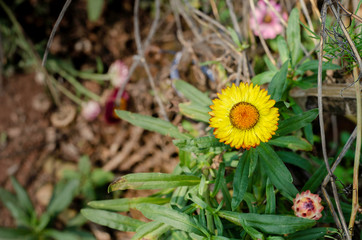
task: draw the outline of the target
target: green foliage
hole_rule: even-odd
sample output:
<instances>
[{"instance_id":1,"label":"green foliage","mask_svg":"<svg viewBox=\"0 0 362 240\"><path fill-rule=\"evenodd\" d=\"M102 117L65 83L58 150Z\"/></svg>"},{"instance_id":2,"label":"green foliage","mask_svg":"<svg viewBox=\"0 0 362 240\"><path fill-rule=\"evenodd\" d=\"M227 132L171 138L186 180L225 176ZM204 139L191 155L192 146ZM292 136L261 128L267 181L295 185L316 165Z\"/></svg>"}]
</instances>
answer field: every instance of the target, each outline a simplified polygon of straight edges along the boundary
<instances>
[{"instance_id":1,"label":"green foliage","mask_svg":"<svg viewBox=\"0 0 362 240\"><path fill-rule=\"evenodd\" d=\"M13 176L11 179L15 191L15 195L0 187L0 201L9 209L17 224L17 228L0 228L0 239L46 239L50 238L57 239L78 239L91 240L95 239L90 233L80 230L78 226L71 226L67 224L62 231L55 230L53 223L57 216L69 206L76 195L80 182L76 179L68 181L61 181L56 185L47 209L42 215L38 217L28 194L25 190Z\"/></svg>"},{"instance_id":2,"label":"green foliage","mask_svg":"<svg viewBox=\"0 0 362 240\"><path fill-rule=\"evenodd\" d=\"M279 127L274 136L268 143L261 143L257 148L239 152L210 135L199 137L195 134L187 135L179 128L163 120L124 111L116 111L121 118L146 129L176 138L173 142L179 149L180 162L172 174L156 173L140 173L128 174L114 181L109 187L109 191L133 189L163 189L150 197L117 199L92 201L88 205L92 208L81 211L86 218L99 224L117 229L126 229L136 232L133 239L240 239L240 235L245 239L262 239L279 240L292 234L311 229L317 223L312 220L290 216L291 211L279 206L284 205L291 206L292 200L298 192L291 174L284 163L292 164L312 174L314 185L305 185L316 191L324 174L319 174L314 165L293 151L312 151L312 144L303 137L303 131L318 115L317 109L304 112L295 106L290 109L286 108L296 102L287 103L289 99L287 92L291 84L288 73L289 64L288 51L282 53L286 60L280 70L274 69L269 89L274 97L281 104ZM206 95L182 80L175 80L174 85L190 102L180 104L180 110L182 114L194 120L208 122L210 107L212 103ZM134 208L153 221L146 223L137 221L131 226L132 221L124 216L118 217L114 212L127 212ZM279 46L285 46L286 42L279 39ZM191 126L183 124L189 131ZM281 150L274 151L273 146ZM314 180L314 175L320 177ZM302 74L303 69L298 72Z\"/></svg>"}]
</instances>

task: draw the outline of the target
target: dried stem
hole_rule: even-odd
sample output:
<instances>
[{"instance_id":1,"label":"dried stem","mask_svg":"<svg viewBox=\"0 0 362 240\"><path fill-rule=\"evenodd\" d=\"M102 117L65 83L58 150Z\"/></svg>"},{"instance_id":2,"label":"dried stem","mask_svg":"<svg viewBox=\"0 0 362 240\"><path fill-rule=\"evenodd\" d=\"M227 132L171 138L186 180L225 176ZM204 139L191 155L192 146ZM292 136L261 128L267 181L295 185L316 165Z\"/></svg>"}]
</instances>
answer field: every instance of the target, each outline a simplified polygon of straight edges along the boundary
<instances>
[{"instance_id":1,"label":"dried stem","mask_svg":"<svg viewBox=\"0 0 362 240\"><path fill-rule=\"evenodd\" d=\"M46 62L49 50L54 38L56 32L59 26L59 25L63 18L65 13L69 6L72 0L67 0L64 5L54 25L48 40L45 51L43 57L42 62L42 66L44 67Z\"/></svg>"},{"instance_id":2,"label":"dried stem","mask_svg":"<svg viewBox=\"0 0 362 240\"><path fill-rule=\"evenodd\" d=\"M360 94L360 85L359 81L362 70L362 60L357 49L344 25L337 12L333 5L329 5L332 11L337 20L340 27L343 32L348 43L353 53L355 59L359 67L360 71L359 74L356 67L352 70L356 78L355 83L356 97L357 107L357 130L356 147L354 163L353 180L352 210L351 215L349 223L349 234L353 235L352 234L356 216L357 212L359 208L358 197L358 178L360 157L361 145L362 123L362 112L361 108L362 106Z\"/></svg>"},{"instance_id":3,"label":"dried stem","mask_svg":"<svg viewBox=\"0 0 362 240\"><path fill-rule=\"evenodd\" d=\"M321 20L322 28L320 42L320 49L318 57L319 62L318 71L318 98L319 118L321 138L323 157L328 173L332 187L333 193L335 200L339 217L340 223L335 215L333 205L329 204L332 214L339 228L340 224L348 240L351 240L351 237L348 231L347 227L342 210L341 209L338 194L333 175L328 160L326 148L326 143L325 134L323 113L322 94L322 72L323 54L324 40L326 35L325 32L325 25L327 10L327 2L324 2L322 9ZM325 197L330 204L330 199L323 185L322 189Z\"/></svg>"}]
</instances>

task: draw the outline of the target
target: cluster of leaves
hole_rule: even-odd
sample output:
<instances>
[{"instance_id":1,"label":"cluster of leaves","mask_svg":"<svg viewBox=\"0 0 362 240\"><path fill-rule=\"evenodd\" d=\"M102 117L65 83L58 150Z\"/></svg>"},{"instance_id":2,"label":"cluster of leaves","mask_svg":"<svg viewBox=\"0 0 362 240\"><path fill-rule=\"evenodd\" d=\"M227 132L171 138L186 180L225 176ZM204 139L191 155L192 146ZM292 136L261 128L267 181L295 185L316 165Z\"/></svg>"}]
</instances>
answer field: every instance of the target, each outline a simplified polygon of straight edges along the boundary
<instances>
[{"instance_id":1,"label":"cluster of leaves","mask_svg":"<svg viewBox=\"0 0 362 240\"><path fill-rule=\"evenodd\" d=\"M313 192L317 191L326 174L325 167L321 161L311 161L300 156L296 151L311 151L313 147L313 132L311 122L318 116L318 111L314 109L304 112L287 93L292 87L309 88L316 84L318 67L315 60L302 60L299 13L295 8L290 14L286 40L279 36L277 43L282 64L280 69L266 61L269 70L254 77L253 83L258 84L269 83L268 92L277 103L280 114L279 129L270 141L250 150L236 151L215 138L210 131L208 136L196 137L185 131L180 132L178 128L170 123L160 119L124 111L115 111L119 117L137 126L175 138L174 143L179 149L180 161L172 174L150 173L129 174L118 179L109 186L109 191L133 189L162 189L157 193L145 198L130 198L95 201L90 202L88 208L82 210L83 215L91 221L122 231L136 232L132 239L262 239L277 240L286 239L303 240L319 239L339 233L337 229L323 227L311 228L317 224L315 220L295 217L291 209L293 199L299 191L293 183L293 178L285 163L300 169L312 177L300 187L301 191L309 190ZM180 113L193 120L208 123L211 101L208 96L184 81L176 80L174 86L189 102L179 104ZM119 213L129 211L135 208L152 221L147 223ZM331 64L324 64L322 70L339 68ZM324 215L320 222L331 222L331 217ZM305 75L307 71L314 74Z\"/></svg>"},{"instance_id":2,"label":"cluster of leaves","mask_svg":"<svg viewBox=\"0 0 362 240\"><path fill-rule=\"evenodd\" d=\"M98 197L95 191L97 187L102 186L108 182L114 177L112 173L106 172L100 169L95 169L91 171L89 158L85 156L80 159L78 167L78 171L65 171L64 178L56 184L50 201L45 211L41 216L37 216L36 212L28 194L15 178L11 177L12 184L15 191L15 195L0 187L0 201L9 209L17 224L17 228L0 228L0 239L48 239L91 240L95 239L91 233L81 230L81 226L87 221L80 213L64 224L64 228L60 230L55 227L57 216L67 209L76 196L82 196L85 201L90 201Z\"/></svg>"}]
</instances>

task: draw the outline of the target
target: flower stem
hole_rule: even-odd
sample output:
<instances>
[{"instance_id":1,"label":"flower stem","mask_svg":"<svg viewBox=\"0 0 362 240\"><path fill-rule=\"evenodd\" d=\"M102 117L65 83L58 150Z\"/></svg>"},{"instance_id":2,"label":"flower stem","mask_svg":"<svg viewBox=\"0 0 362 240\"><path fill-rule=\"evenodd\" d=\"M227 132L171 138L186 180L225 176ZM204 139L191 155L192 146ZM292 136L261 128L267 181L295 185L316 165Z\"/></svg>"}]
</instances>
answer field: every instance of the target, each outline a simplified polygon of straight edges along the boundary
<instances>
[{"instance_id":1,"label":"flower stem","mask_svg":"<svg viewBox=\"0 0 362 240\"><path fill-rule=\"evenodd\" d=\"M207 226L208 230L212 233L216 232L215 231L214 223L212 213L210 213L207 209L206 212L206 216ZM210 191L208 186L204 188L203 197L208 205L211 206L210 195ZM207 180L209 176L209 171L208 169L204 169L203 171L203 175L204 175Z\"/></svg>"}]
</instances>

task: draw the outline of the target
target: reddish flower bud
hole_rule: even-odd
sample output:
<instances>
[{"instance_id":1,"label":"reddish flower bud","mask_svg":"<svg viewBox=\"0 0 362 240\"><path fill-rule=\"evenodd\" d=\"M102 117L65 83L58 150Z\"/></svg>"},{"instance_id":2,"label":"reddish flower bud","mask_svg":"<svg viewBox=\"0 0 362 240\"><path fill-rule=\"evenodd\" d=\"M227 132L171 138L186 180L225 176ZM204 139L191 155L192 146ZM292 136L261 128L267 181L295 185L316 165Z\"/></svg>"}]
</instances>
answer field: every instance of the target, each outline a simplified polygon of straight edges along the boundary
<instances>
[{"instance_id":1,"label":"reddish flower bud","mask_svg":"<svg viewBox=\"0 0 362 240\"><path fill-rule=\"evenodd\" d=\"M122 94L122 96L118 103L116 101L117 94L119 90L118 87L116 90L115 88L112 94L107 100L105 107L105 119L107 123L115 123L121 120L119 118L116 114L115 111L116 109L121 110L125 110L127 107L127 102L129 99L129 95L127 91L125 90Z\"/></svg>"},{"instance_id":2,"label":"reddish flower bud","mask_svg":"<svg viewBox=\"0 0 362 240\"><path fill-rule=\"evenodd\" d=\"M320 204L321 200L321 199L317 194L313 194L308 190L300 194L298 193L293 201L294 204L292 208L293 209L296 216L299 217L311 219L316 220L320 219L322 216L321 212L325 208Z\"/></svg>"}]
</instances>

